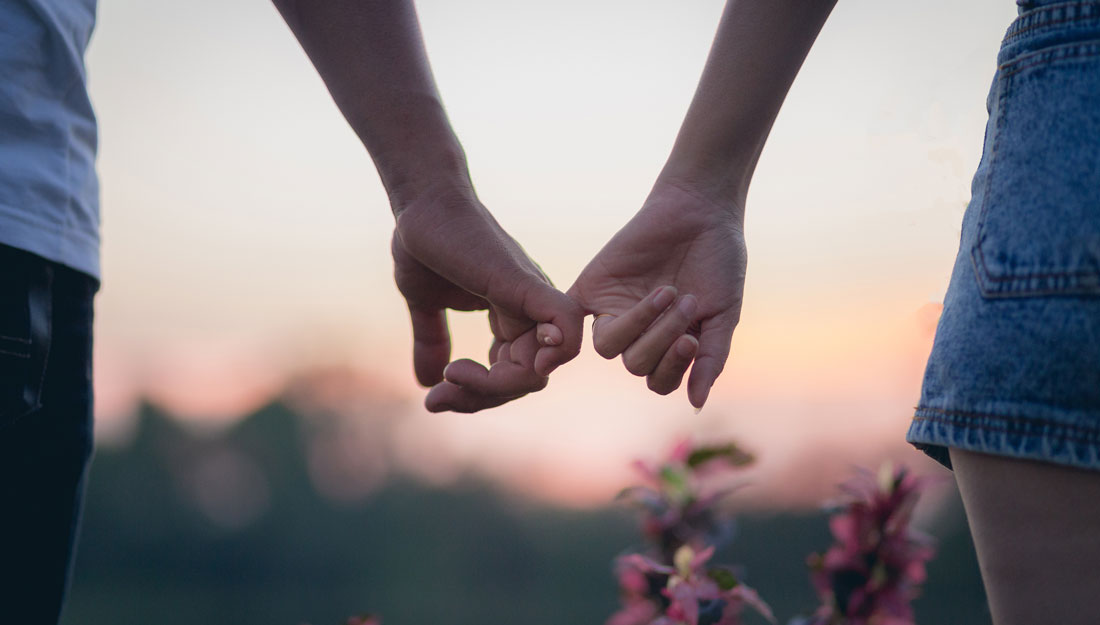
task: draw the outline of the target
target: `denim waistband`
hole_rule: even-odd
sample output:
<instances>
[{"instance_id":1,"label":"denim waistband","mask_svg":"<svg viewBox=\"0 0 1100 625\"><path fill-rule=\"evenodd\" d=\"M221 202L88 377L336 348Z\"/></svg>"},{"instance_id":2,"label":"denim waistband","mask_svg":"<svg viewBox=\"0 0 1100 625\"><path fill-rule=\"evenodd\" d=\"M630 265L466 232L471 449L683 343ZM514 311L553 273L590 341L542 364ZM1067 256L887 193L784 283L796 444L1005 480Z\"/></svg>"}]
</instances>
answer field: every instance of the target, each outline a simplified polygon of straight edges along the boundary
<instances>
[{"instance_id":1,"label":"denim waistband","mask_svg":"<svg viewBox=\"0 0 1100 625\"><path fill-rule=\"evenodd\" d=\"M1012 23L1006 32L998 58L998 65L1002 66L1026 53L1065 44L1076 44L1100 40L1100 0L1057 1L1043 0L1017 0L1021 13Z\"/></svg>"},{"instance_id":2,"label":"denim waistband","mask_svg":"<svg viewBox=\"0 0 1100 625\"><path fill-rule=\"evenodd\" d=\"M1037 8L1059 4L1067 4L1067 0L1015 0L1020 14Z\"/></svg>"}]
</instances>

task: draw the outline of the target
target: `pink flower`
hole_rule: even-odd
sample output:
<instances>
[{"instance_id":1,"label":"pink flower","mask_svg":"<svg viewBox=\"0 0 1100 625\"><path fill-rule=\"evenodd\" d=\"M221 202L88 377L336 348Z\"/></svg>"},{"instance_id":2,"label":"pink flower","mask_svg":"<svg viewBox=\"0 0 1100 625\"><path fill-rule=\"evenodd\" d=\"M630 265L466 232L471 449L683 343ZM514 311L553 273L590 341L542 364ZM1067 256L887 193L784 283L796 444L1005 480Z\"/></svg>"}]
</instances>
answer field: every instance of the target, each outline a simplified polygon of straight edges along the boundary
<instances>
[{"instance_id":1,"label":"pink flower","mask_svg":"<svg viewBox=\"0 0 1100 625\"><path fill-rule=\"evenodd\" d=\"M706 565L715 552L712 546L698 552L685 545L676 551L673 566L666 565L639 554L630 554L619 559L619 577L625 606L608 621L606 625L658 625L664 620L658 619L660 606L664 605L663 614L669 625L700 625L704 614L712 625L740 625L740 615L746 606L752 607L774 623L774 617L769 608L752 589L739 583L727 569L708 569ZM650 578L663 583L658 595L665 601L651 595ZM631 575L631 571L646 576L645 593L636 593L642 586Z\"/></svg>"},{"instance_id":2,"label":"pink flower","mask_svg":"<svg viewBox=\"0 0 1100 625\"><path fill-rule=\"evenodd\" d=\"M911 604L925 578L925 564L935 554L930 540L909 527L915 503L928 481L911 474L903 467L894 468L887 463L876 476L864 471L840 487L845 497L839 502L843 509L830 519L830 529L836 543L822 556L812 555L809 559L812 583L823 603L815 618L824 618L827 622L839 619L849 625L911 625L913 616Z\"/></svg>"},{"instance_id":3,"label":"pink flower","mask_svg":"<svg viewBox=\"0 0 1100 625\"><path fill-rule=\"evenodd\" d=\"M608 625L739 625L744 606L751 606L772 620L770 609L753 590L740 583L729 569L707 567L716 545L728 538L730 521L716 507L733 489L725 483L735 470L752 462L752 457L733 444L717 446L695 446L683 439L675 445L662 463L637 462L633 465L645 483L623 490L619 497L634 504L642 511L642 533L651 546L644 554L636 553L620 557L615 564L623 607L606 621Z\"/></svg>"}]
</instances>

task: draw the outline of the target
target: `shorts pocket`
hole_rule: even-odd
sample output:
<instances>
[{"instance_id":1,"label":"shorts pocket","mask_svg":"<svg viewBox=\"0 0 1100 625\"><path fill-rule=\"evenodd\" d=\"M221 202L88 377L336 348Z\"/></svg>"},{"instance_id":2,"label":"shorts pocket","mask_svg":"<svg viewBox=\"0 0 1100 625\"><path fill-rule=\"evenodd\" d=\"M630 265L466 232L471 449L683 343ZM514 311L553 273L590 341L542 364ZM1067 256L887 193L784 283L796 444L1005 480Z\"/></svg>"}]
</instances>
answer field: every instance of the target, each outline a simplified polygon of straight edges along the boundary
<instances>
[{"instance_id":1,"label":"shorts pocket","mask_svg":"<svg viewBox=\"0 0 1100 625\"><path fill-rule=\"evenodd\" d=\"M31 255L5 248L0 251L0 318L0 429L40 408L43 380L49 352L52 305L51 294L52 271L48 263Z\"/></svg>"},{"instance_id":2,"label":"shorts pocket","mask_svg":"<svg viewBox=\"0 0 1100 625\"><path fill-rule=\"evenodd\" d=\"M1041 295L1100 295L1100 40L1051 47L1022 55L999 67L991 113L993 130L976 240L970 252L980 289L984 297L1019 297Z\"/></svg>"}]
</instances>

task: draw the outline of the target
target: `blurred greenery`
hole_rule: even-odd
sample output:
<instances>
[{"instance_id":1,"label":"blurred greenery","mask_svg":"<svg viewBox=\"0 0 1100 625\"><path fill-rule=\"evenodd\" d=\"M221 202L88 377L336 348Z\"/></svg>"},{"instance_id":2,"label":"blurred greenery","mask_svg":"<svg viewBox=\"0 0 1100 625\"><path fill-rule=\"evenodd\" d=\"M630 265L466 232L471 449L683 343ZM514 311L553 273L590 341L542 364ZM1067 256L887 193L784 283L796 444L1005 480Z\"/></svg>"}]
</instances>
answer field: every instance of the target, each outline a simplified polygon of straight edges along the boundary
<instances>
[{"instance_id":1,"label":"blurred greenery","mask_svg":"<svg viewBox=\"0 0 1100 625\"><path fill-rule=\"evenodd\" d=\"M471 478L441 489L398 476L358 502L334 501L319 494L310 480L306 420L278 401L218 433L196 433L148 405L142 407L133 441L122 448L100 448L93 464L72 591L62 625L196 625L342 624L348 616L369 611L383 614L386 625L600 624L617 606L611 563L614 557L639 539L631 512L617 507L583 511L561 509L497 491ZM742 564L744 576L773 607L782 622L815 606L805 569L805 555L822 550L830 543L825 519L820 513L742 517L737 538L715 561ZM981 625L989 622L973 549L957 499L930 530L940 540L940 552L930 567L930 579L917 605L918 623ZM209 500L229 511L220 516L201 504L205 487Z\"/></svg>"}]
</instances>

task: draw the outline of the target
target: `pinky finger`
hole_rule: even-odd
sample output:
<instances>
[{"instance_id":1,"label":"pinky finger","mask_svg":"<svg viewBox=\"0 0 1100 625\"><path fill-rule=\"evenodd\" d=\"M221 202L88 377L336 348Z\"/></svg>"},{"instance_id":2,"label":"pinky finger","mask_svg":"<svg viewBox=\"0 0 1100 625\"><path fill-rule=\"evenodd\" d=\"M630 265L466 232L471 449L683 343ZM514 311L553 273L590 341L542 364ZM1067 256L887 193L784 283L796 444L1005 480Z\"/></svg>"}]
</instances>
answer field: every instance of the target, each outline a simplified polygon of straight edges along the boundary
<instances>
[{"instance_id":1,"label":"pinky finger","mask_svg":"<svg viewBox=\"0 0 1100 625\"><path fill-rule=\"evenodd\" d=\"M554 346L561 345L563 341L563 335L561 329L551 323L539 323L537 326L537 341L539 345L548 346Z\"/></svg>"},{"instance_id":2,"label":"pinky finger","mask_svg":"<svg viewBox=\"0 0 1100 625\"><path fill-rule=\"evenodd\" d=\"M647 384L650 390L661 395L666 395L676 390L680 385L699 348L699 342L692 335L683 335L675 341L662 357L654 371L647 378Z\"/></svg>"}]
</instances>

